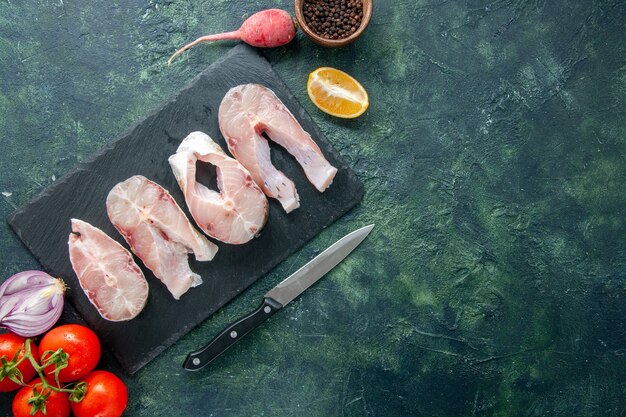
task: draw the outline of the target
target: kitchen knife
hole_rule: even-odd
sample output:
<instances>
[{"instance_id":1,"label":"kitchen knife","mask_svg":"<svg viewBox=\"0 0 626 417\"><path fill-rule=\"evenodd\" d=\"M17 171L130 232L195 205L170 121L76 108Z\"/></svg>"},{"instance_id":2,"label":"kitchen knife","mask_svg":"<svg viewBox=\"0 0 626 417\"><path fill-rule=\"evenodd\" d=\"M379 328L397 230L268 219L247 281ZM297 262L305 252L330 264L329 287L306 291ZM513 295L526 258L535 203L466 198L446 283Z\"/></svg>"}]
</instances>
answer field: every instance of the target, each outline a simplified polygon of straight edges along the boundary
<instances>
[{"instance_id":1,"label":"kitchen knife","mask_svg":"<svg viewBox=\"0 0 626 417\"><path fill-rule=\"evenodd\" d=\"M367 236L375 225L371 224L350 233L339 240L265 294L263 303L256 310L228 326L204 347L196 351L189 353L183 364L184 369L191 371L196 371L204 367L253 329L258 326L280 309L284 307L338 264L354 250Z\"/></svg>"}]
</instances>

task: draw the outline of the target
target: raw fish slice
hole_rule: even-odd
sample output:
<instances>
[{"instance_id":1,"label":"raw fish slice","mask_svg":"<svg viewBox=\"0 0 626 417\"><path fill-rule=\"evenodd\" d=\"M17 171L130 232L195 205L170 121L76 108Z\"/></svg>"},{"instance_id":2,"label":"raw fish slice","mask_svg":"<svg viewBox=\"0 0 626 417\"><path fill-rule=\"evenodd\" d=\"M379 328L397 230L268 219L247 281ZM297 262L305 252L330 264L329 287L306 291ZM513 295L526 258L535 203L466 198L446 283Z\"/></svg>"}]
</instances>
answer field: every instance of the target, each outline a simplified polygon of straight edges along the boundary
<instances>
[{"instance_id":1,"label":"raw fish slice","mask_svg":"<svg viewBox=\"0 0 626 417\"><path fill-rule=\"evenodd\" d=\"M176 153L169 158L170 165L184 195L189 210L199 227L210 236L227 243L234 244L246 243L254 237L265 224L268 214L268 202L263 192L252 179L249 172L236 160L226 155L220 146L203 132L192 132L181 143ZM219 192L210 189L196 181L196 164L197 160L215 165Z\"/></svg>"},{"instance_id":2,"label":"raw fish slice","mask_svg":"<svg viewBox=\"0 0 626 417\"><path fill-rule=\"evenodd\" d=\"M118 184L109 193L106 203L108 215L113 224L129 244L132 250L154 274L157 278L164 283L176 300L189 289L202 283L201 277L189 268L188 253L194 253L196 260L202 261L211 260L217 251L217 246L210 242L193 227L178 205L168 192L159 185L138 174Z\"/></svg>"},{"instance_id":3,"label":"raw fish slice","mask_svg":"<svg viewBox=\"0 0 626 417\"><path fill-rule=\"evenodd\" d=\"M72 231L69 236L68 242L70 259L80 285L89 300L104 319L111 321L125 321L136 317L142 310L146 304L148 296L148 284L142 272L133 259L131 253L102 231L88 223L77 219L71 219Z\"/></svg>"},{"instance_id":4,"label":"raw fish slice","mask_svg":"<svg viewBox=\"0 0 626 417\"><path fill-rule=\"evenodd\" d=\"M230 89L222 100L219 110L219 123L221 131L226 139L229 149L236 159L250 171L254 180L268 196L279 200L287 213L300 206L295 184L271 164L269 144L261 134L266 133L270 139L282 146L295 158L302 167L308 180L322 193L331 183L338 170L326 160L319 147L275 94L268 88L255 84L245 84Z\"/></svg>"}]
</instances>

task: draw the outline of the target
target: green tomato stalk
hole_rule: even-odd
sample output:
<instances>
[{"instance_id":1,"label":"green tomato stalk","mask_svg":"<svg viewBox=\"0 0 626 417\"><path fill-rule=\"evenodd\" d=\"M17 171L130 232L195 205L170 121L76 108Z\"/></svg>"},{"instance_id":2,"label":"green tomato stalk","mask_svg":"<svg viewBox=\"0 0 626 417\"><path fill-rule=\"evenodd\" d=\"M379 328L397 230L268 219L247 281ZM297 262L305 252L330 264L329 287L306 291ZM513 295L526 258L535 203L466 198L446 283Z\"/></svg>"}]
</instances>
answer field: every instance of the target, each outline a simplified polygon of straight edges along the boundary
<instances>
[{"instance_id":1,"label":"green tomato stalk","mask_svg":"<svg viewBox=\"0 0 626 417\"><path fill-rule=\"evenodd\" d=\"M34 415L38 410L46 415L46 402L52 391L68 393L70 401L79 402L83 399L87 391L87 384L84 382L72 383L62 386L59 380L59 372L68 366L69 354L65 352L60 348L55 351L45 351L41 357L41 366L37 361L33 355L31 349L32 339L26 339L23 349L24 353L22 357L18 359L22 349L18 350L14 356L9 362L6 357L2 357L0 361L0 381L6 378L22 386L30 386L23 379L23 377L18 367L23 361L28 360L42 381L33 386L33 395L28 402L32 405L31 414ZM44 369L54 364L54 379L56 385L49 383L46 379Z\"/></svg>"}]
</instances>

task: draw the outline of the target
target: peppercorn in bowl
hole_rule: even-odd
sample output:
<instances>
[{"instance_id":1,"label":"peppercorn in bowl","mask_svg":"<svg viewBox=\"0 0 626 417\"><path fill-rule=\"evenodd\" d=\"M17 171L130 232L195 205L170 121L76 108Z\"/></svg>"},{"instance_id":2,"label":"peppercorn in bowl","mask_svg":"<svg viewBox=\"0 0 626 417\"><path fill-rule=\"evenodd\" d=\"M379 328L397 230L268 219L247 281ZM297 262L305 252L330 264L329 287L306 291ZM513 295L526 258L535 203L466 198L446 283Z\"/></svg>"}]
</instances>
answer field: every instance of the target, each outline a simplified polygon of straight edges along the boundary
<instances>
[{"instance_id":1,"label":"peppercorn in bowl","mask_svg":"<svg viewBox=\"0 0 626 417\"><path fill-rule=\"evenodd\" d=\"M372 0L295 0L295 13L298 24L306 35L317 44L328 47L340 47L352 43L360 36L367 26L371 18L372 12Z\"/></svg>"}]
</instances>

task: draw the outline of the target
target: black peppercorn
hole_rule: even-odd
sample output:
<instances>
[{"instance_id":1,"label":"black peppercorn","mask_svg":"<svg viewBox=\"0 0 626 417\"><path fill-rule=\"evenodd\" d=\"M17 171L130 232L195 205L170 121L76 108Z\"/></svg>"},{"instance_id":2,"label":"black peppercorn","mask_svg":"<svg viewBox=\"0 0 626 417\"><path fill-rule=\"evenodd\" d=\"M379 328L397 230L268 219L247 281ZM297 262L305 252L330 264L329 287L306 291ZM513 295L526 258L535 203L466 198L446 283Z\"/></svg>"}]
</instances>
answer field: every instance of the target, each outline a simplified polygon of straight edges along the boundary
<instances>
[{"instance_id":1,"label":"black peppercorn","mask_svg":"<svg viewBox=\"0 0 626 417\"><path fill-rule=\"evenodd\" d=\"M363 8L361 0L305 0L302 9L306 23L313 32L327 39L342 39L351 35L359 28L363 14Z\"/></svg>"}]
</instances>

